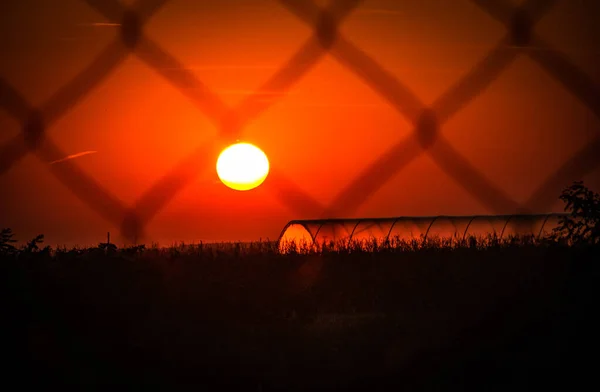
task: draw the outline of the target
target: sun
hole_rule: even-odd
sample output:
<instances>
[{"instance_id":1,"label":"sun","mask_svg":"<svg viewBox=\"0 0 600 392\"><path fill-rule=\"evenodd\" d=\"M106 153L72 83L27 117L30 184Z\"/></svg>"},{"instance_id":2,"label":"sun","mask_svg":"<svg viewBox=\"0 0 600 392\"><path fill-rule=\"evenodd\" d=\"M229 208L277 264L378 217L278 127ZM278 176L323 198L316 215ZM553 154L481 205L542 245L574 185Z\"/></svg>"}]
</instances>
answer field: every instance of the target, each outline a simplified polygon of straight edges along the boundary
<instances>
[{"instance_id":1,"label":"sun","mask_svg":"<svg viewBox=\"0 0 600 392\"><path fill-rule=\"evenodd\" d=\"M223 150L217 159L216 168L217 173L221 181L227 186L235 190L243 191L255 188L264 182L269 172L269 162L265 153L259 148L252 144L242 142L233 144Z\"/></svg>"}]
</instances>

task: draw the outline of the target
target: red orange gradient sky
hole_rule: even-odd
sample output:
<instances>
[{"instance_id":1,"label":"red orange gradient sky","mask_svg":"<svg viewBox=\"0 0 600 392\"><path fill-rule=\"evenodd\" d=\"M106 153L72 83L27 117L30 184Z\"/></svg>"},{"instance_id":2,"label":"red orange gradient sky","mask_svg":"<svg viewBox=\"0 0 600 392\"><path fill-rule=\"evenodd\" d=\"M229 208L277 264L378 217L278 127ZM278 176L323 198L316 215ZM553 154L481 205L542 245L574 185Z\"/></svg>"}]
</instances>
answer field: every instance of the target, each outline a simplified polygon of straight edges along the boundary
<instances>
[{"instance_id":1,"label":"red orange gradient sky","mask_svg":"<svg viewBox=\"0 0 600 392\"><path fill-rule=\"evenodd\" d=\"M529 45L439 128L446 144L430 146L443 158L435 159L416 142L397 153L413 157L404 166L363 194L353 187L346 201L343 191L391 147L412 136L413 125L385 96L388 87L369 78L369 69L353 67L345 56L347 43L416 96L425 107L434 104L507 36L506 26L479 7L476 0L359 0L339 24L340 40L316 59L296 54L314 35L310 13L294 12L296 6L342 7L335 1L218 0L170 0L156 10L144 26L143 33L152 45L140 45L50 124L45 135L56 145L61 156L26 154L0 169L0 227L11 227L22 241L42 232L50 245L88 245L103 241L108 230L118 244L132 242L122 235L117 211L111 215L83 200L79 194L54 175L65 164L94 179L125 208L134 204L167 173L177 173L169 179L192 178L151 212L143 223L143 241L168 245L175 242L275 239L289 219L329 217L377 217L411 215L514 213L525 203L531 212L561 211L560 189L581 178L594 190L600 189L599 152L565 168L563 164L600 137L600 28L597 22L600 6L596 0L557 0L536 23L535 32L548 46ZM0 79L35 108L49 108L57 93L111 45L119 45L122 23L111 20L83 0L11 0L0 2ZM246 192L234 192L220 182L214 169L219 149L238 139L256 144L268 155L272 173L259 188ZM261 111L228 134L214 120L215 106L193 100L208 91L228 106L235 107L250 97ZM556 52L584 77L589 93L579 97L525 51L552 57ZM472 190L479 178L449 174L442 166L460 165L446 153L449 148L514 203L486 202ZM0 103L0 154L8 156L19 137L23 123L11 111L12 102L5 91ZM308 63L302 74L285 88L269 89L272 76L303 63ZM565 170L564 183L553 184L538 204L529 198L558 170ZM192 160L198 168L175 169L201 146L210 146ZM118 3L89 0L122 14ZM490 1L507 9L527 1ZM157 59L157 46L177 62L147 59ZM128 1L121 3L136 10L140 2Z\"/></svg>"}]
</instances>

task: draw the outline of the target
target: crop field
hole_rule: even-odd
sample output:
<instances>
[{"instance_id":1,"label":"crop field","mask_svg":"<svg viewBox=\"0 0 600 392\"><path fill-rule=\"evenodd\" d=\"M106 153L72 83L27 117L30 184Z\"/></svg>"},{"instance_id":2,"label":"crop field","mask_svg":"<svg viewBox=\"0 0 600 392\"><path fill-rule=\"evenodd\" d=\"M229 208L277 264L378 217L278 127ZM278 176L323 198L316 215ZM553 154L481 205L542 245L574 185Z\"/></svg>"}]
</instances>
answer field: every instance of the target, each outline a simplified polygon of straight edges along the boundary
<instances>
[{"instance_id":1,"label":"crop field","mask_svg":"<svg viewBox=\"0 0 600 392\"><path fill-rule=\"evenodd\" d=\"M470 237L462 242L421 241L397 242L386 246L328 245L284 253L273 242L179 245L168 248L142 247L119 249L110 245L86 249L56 249L35 247L1 255L2 297L7 301L3 313L4 378L10 385L86 390L105 390L110 387L171 390L206 387L256 391L324 389L365 390L535 390L553 387L576 388L595 381L598 330L597 309L600 250L597 245L571 245L552 240L517 237L504 239Z\"/></svg>"}]
</instances>

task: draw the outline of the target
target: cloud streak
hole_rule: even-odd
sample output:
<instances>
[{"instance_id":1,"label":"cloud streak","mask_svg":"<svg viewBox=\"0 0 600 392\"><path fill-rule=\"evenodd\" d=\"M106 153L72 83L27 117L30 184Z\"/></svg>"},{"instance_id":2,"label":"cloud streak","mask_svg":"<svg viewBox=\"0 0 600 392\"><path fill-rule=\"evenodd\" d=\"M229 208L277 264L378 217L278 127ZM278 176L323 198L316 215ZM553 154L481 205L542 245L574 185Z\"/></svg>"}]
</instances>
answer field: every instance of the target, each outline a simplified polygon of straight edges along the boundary
<instances>
[{"instance_id":1,"label":"cloud streak","mask_svg":"<svg viewBox=\"0 0 600 392\"><path fill-rule=\"evenodd\" d=\"M216 91L220 94L227 95L254 95L277 96L286 96L294 94L293 92L283 91L273 91L261 90L241 89L237 90L233 89L221 89Z\"/></svg>"},{"instance_id":2,"label":"cloud streak","mask_svg":"<svg viewBox=\"0 0 600 392\"><path fill-rule=\"evenodd\" d=\"M121 25L120 23L116 23L100 22L93 22L91 23L80 23L79 26L104 27L120 27Z\"/></svg>"},{"instance_id":3,"label":"cloud streak","mask_svg":"<svg viewBox=\"0 0 600 392\"><path fill-rule=\"evenodd\" d=\"M355 13L361 14L382 15L400 15L404 13L402 11L386 9L366 8L362 9L358 9Z\"/></svg>"},{"instance_id":4,"label":"cloud streak","mask_svg":"<svg viewBox=\"0 0 600 392\"><path fill-rule=\"evenodd\" d=\"M209 65L196 65L181 67L163 67L159 69L172 70L192 70L211 71L215 70L219 71L224 70L251 70L253 69L258 70L265 69L269 70L278 68L276 65L242 65L228 64L220 65L216 64L212 65L208 64Z\"/></svg>"},{"instance_id":5,"label":"cloud streak","mask_svg":"<svg viewBox=\"0 0 600 392\"><path fill-rule=\"evenodd\" d=\"M82 152L66 156L66 157L50 162L49 163L50 165L60 163L69 160L77 158L83 156L97 153L97 151L85 151L83 152Z\"/></svg>"}]
</instances>

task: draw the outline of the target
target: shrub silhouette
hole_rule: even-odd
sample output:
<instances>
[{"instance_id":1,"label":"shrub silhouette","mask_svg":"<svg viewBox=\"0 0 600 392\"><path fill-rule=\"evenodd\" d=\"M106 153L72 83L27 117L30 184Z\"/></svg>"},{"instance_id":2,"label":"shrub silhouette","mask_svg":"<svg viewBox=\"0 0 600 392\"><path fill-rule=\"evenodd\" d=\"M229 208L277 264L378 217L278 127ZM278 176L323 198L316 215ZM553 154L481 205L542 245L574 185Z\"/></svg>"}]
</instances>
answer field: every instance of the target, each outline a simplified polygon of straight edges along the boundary
<instances>
[{"instance_id":1,"label":"shrub silhouette","mask_svg":"<svg viewBox=\"0 0 600 392\"><path fill-rule=\"evenodd\" d=\"M44 235L40 234L27 243L25 248L24 251L29 252L34 252L40 250L39 246L38 245L42 244L44 241Z\"/></svg>"},{"instance_id":2,"label":"shrub silhouette","mask_svg":"<svg viewBox=\"0 0 600 392\"><path fill-rule=\"evenodd\" d=\"M569 212L569 215L560 219L558 227L554 229L554 234L557 240L563 240L571 244L600 244L600 195L592 191L585 187L582 181L577 181L570 186L564 189L559 198L565 203L564 211Z\"/></svg>"},{"instance_id":3,"label":"shrub silhouette","mask_svg":"<svg viewBox=\"0 0 600 392\"><path fill-rule=\"evenodd\" d=\"M14 234L10 228L5 228L0 231L0 254L11 254L16 252L16 248L12 244L18 241L12 238L14 237Z\"/></svg>"},{"instance_id":4,"label":"shrub silhouette","mask_svg":"<svg viewBox=\"0 0 600 392\"><path fill-rule=\"evenodd\" d=\"M35 253L40 252L49 253L51 249L49 245L41 249L40 246L44 241L44 235L40 234L35 237L24 245L18 248L11 244L17 243L17 240L13 238L14 234L10 228L4 228L0 233L0 254L7 255L15 255L22 254Z\"/></svg>"},{"instance_id":5,"label":"shrub silhouette","mask_svg":"<svg viewBox=\"0 0 600 392\"><path fill-rule=\"evenodd\" d=\"M107 243L99 243L98 248L104 250L108 252L113 252L117 250L117 246L115 244L106 242Z\"/></svg>"}]
</instances>

